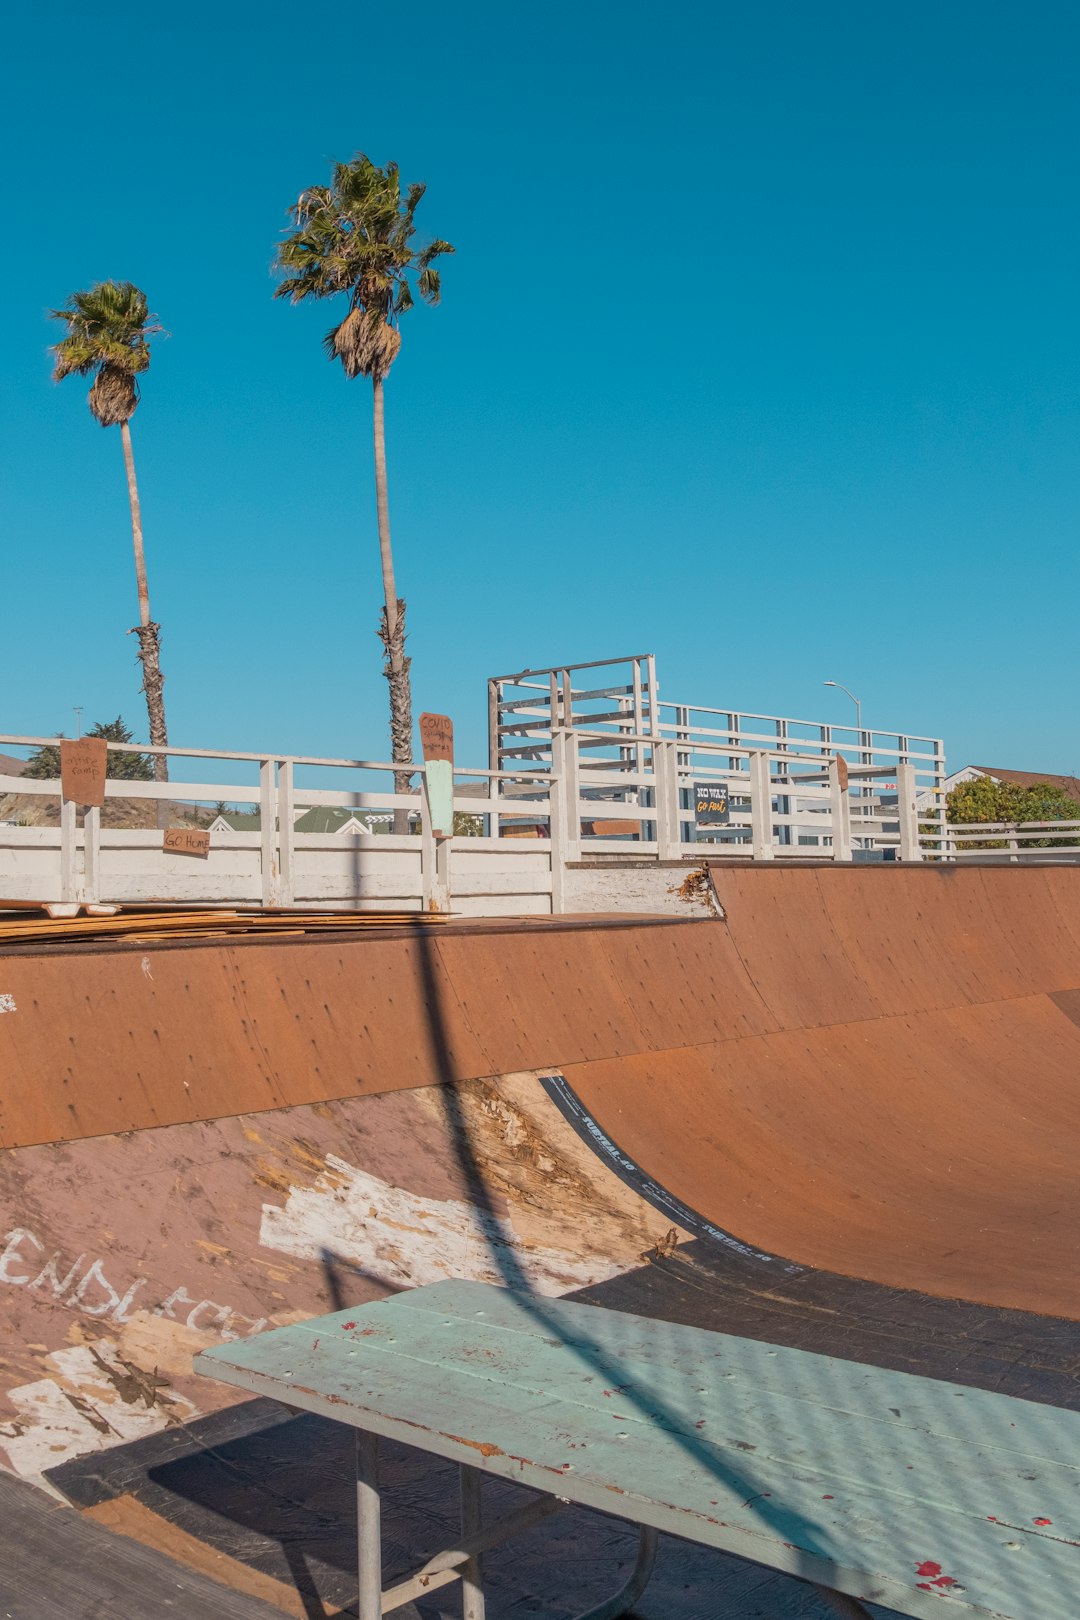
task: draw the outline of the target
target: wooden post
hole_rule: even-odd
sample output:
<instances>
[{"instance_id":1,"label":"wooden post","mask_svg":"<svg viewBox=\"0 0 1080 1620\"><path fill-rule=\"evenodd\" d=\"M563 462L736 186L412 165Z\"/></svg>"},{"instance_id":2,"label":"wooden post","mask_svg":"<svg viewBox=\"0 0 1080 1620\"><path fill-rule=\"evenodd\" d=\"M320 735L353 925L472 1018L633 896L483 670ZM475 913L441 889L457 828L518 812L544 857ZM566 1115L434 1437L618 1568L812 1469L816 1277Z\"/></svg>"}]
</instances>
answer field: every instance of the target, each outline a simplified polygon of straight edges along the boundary
<instances>
[{"instance_id":1,"label":"wooden post","mask_svg":"<svg viewBox=\"0 0 1080 1620\"><path fill-rule=\"evenodd\" d=\"M900 859L905 862L923 860L923 854L919 834L919 819L916 796L915 766L910 763L901 763L897 768L898 803L900 836Z\"/></svg>"},{"instance_id":2,"label":"wooden post","mask_svg":"<svg viewBox=\"0 0 1080 1620\"><path fill-rule=\"evenodd\" d=\"M847 781L846 763L834 755L828 760L828 770L834 861L851 862L852 856L851 809Z\"/></svg>"},{"instance_id":3,"label":"wooden post","mask_svg":"<svg viewBox=\"0 0 1080 1620\"><path fill-rule=\"evenodd\" d=\"M450 881L450 837L436 837L433 821L426 768L421 777L421 829L422 905L425 912L449 912L451 904Z\"/></svg>"},{"instance_id":4,"label":"wooden post","mask_svg":"<svg viewBox=\"0 0 1080 1620\"><path fill-rule=\"evenodd\" d=\"M277 794L275 778L275 760L268 758L260 761L260 809L261 821L260 840L261 860L262 904L269 907L277 903L279 889L277 861Z\"/></svg>"},{"instance_id":5,"label":"wooden post","mask_svg":"<svg viewBox=\"0 0 1080 1620\"><path fill-rule=\"evenodd\" d=\"M488 680L489 769L496 772L501 770L501 749L500 724L501 720L500 687L498 681ZM498 812L489 812L488 827L490 837L498 838L500 819ZM488 793L490 798L499 798L501 789L501 780L498 776L488 777Z\"/></svg>"},{"instance_id":6,"label":"wooden post","mask_svg":"<svg viewBox=\"0 0 1080 1620\"><path fill-rule=\"evenodd\" d=\"M94 903L100 899L100 807L93 806L87 809L84 821L84 852L83 899Z\"/></svg>"},{"instance_id":7,"label":"wooden post","mask_svg":"<svg viewBox=\"0 0 1080 1620\"><path fill-rule=\"evenodd\" d=\"M293 904L295 887L294 874L294 766L291 760L278 761L278 803L280 870L278 890L278 904L289 906Z\"/></svg>"},{"instance_id":8,"label":"wooden post","mask_svg":"<svg viewBox=\"0 0 1080 1620\"><path fill-rule=\"evenodd\" d=\"M771 797L771 784L769 754L762 749L750 752L749 760L752 842L752 856L754 860L772 860L774 856Z\"/></svg>"},{"instance_id":9,"label":"wooden post","mask_svg":"<svg viewBox=\"0 0 1080 1620\"><path fill-rule=\"evenodd\" d=\"M60 879L61 891L60 898L64 901L75 901L78 897L76 891L76 806L73 801L61 798L60 819Z\"/></svg>"},{"instance_id":10,"label":"wooden post","mask_svg":"<svg viewBox=\"0 0 1080 1620\"><path fill-rule=\"evenodd\" d=\"M673 739L655 741L652 745L653 750L657 819L658 860L680 860L682 856L680 833L679 779L677 759L677 742Z\"/></svg>"}]
</instances>

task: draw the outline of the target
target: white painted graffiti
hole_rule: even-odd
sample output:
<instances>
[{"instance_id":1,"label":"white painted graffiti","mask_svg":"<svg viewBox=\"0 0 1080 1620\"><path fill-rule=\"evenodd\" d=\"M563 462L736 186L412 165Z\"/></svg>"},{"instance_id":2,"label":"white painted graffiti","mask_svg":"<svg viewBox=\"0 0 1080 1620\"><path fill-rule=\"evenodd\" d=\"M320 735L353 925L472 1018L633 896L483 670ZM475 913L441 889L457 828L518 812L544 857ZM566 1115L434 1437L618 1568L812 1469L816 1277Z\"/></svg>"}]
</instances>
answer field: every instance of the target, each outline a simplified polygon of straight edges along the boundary
<instances>
[{"instance_id":1,"label":"white painted graffiti","mask_svg":"<svg viewBox=\"0 0 1080 1620\"><path fill-rule=\"evenodd\" d=\"M192 1296L180 1285L154 1307L138 1296L149 1286L145 1278L136 1279L122 1294L106 1276L103 1261L81 1253L70 1263L61 1250L52 1250L29 1228L17 1227L6 1233L5 1246L0 1252L0 1283L37 1291L63 1305L90 1316L122 1325L131 1321L136 1311L149 1309L152 1314L183 1322L190 1328L214 1333L224 1339L234 1339L260 1332L267 1324L267 1318L255 1319L211 1299Z\"/></svg>"},{"instance_id":2,"label":"white painted graffiti","mask_svg":"<svg viewBox=\"0 0 1080 1620\"><path fill-rule=\"evenodd\" d=\"M13 995L3 992L0 996L0 1013L8 1013L17 1011L15 999Z\"/></svg>"}]
</instances>

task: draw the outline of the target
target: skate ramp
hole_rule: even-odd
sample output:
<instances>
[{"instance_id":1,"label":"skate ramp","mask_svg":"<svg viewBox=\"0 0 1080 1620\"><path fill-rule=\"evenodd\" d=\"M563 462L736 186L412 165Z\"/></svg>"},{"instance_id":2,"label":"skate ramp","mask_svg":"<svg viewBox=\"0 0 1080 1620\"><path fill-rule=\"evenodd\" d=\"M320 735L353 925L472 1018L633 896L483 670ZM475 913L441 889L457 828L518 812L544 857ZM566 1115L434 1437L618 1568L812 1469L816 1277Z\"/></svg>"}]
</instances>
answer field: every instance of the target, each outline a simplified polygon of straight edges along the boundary
<instances>
[{"instance_id":1,"label":"skate ramp","mask_svg":"<svg viewBox=\"0 0 1080 1620\"><path fill-rule=\"evenodd\" d=\"M738 971L725 964L745 1026L681 1047L567 1066L565 1078L602 1129L658 1183L714 1224L759 1249L817 1268L943 1297L1080 1318L1080 993L1080 869L834 870L771 871L718 868L712 874L728 943L738 959Z\"/></svg>"},{"instance_id":2,"label":"skate ramp","mask_svg":"<svg viewBox=\"0 0 1080 1620\"><path fill-rule=\"evenodd\" d=\"M421 937L39 951L0 958L0 1193L0 1446L9 1468L50 1482L103 1523L175 1552L245 1591L253 1569L278 1605L300 1616L288 1548L308 1535L345 1545L297 1504L325 1473L325 1437L253 1411L190 1373L191 1355L204 1345L448 1275L525 1283L536 1290L1076 1406L1078 1195L1071 1181L1080 1141L1080 868L715 868L716 915L689 922L633 918L459 926ZM326 1594L350 1602L351 1569L333 1552ZM347 1488L329 1518L348 1522Z\"/></svg>"}]
</instances>

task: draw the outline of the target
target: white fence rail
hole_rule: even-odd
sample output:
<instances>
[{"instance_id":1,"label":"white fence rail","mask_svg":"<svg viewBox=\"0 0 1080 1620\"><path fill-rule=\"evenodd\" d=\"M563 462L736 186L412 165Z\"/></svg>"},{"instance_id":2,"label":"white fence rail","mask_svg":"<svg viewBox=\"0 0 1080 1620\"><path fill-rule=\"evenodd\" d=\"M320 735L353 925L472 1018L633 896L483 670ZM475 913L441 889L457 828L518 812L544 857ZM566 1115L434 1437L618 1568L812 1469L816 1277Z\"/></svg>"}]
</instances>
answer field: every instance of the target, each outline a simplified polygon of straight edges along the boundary
<instances>
[{"instance_id":1,"label":"white fence rail","mask_svg":"<svg viewBox=\"0 0 1080 1620\"><path fill-rule=\"evenodd\" d=\"M106 785L106 815L62 800L59 780L0 775L0 803L42 806L48 814L0 821L0 899L334 906L458 911L467 914L551 913L566 910L567 869L577 862L624 860L670 862L708 855L763 860L803 857L847 861L869 849L919 860L915 765L848 765L840 755L698 737L690 759L684 738L623 731L619 769L613 772L607 732L579 726L555 729L547 763L456 770L454 809L477 836L436 837L432 824L423 764L411 767L418 787L409 793L394 792L393 763L291 755L168 748L172 780L166 783L110 777ZM163 849L163 832L144 823L206 824L219 804L244 807L252 824L214 830L205 860ZM688 805L696 781L724 783L730 799L729 823L718 829L695 829ZM297 818L314 806L354 814L346 831L300 831ZM387 818L404 810L413 830L407 833L357 831L365 816ZM56 740L6 734L0 746L27 754ZM115 754L154 753L153 749L109 744ZM250 776L246 784L221 781L239 768ZM149 801L160 813L137 813Z\"/></svg>"},{"instance_id":2,"label":"white fence rail","mask_svg":"<svg viewBox=\"0 0 1080 1620\"><path fill-rule=\"evenodd\" d=\"M1080 861L1080 820L1010 823L944 824L926 831L925 822L920 837L924 858L953 861L969 860L1014 862L1073 863Z\"/></svg>"}]
</instances>

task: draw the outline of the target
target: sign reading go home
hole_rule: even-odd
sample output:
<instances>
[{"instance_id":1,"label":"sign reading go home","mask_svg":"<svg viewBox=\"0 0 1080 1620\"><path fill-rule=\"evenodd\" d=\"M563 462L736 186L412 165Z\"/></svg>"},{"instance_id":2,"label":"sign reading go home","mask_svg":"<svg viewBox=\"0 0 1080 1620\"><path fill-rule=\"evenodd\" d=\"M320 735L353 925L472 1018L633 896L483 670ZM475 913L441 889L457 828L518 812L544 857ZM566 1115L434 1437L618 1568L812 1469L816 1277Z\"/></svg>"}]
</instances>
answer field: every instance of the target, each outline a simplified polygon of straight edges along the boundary
<instances>
[{"instance_id":1,"label":"sign reading go home","mask_svg":"<svg viewBox=\"0 0 1080 1620\"><path fill-rule=\"evenodd\" d=\"M163 843L163 850L169 853L186 855L201 858L208 858L210 843L210 830L185 827L168 829L164 832Z\"/></svg>"},{"instance_id":2,"label":"sign reading go home","mask_svg":"<svg viewBox=\"0 0 1080 1620\"><path fill-rule=\"evenodd\" d=\"M698 825L728 824L730 817L729 792L727 784L718 782L712 783L694 783L694 796L695 820Z\"/></svg>"}]
</instances>

